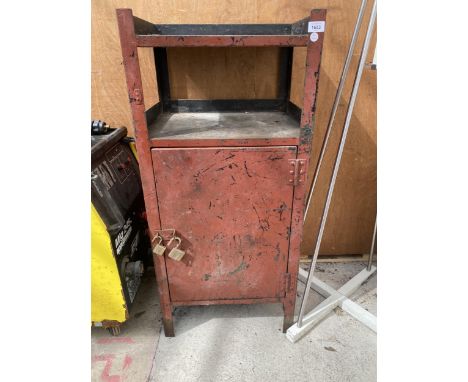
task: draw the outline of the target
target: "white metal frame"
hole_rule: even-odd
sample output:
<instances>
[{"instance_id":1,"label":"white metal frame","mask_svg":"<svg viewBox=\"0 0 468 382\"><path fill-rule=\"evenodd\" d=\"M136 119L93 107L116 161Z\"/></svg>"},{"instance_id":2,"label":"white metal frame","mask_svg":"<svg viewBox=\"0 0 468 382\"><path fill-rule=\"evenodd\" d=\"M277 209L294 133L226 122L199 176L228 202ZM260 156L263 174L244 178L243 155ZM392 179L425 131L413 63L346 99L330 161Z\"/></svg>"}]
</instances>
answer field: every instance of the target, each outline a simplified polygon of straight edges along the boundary
<instances>
[{"instance_id":1,"label":"white metal frame","mask_svg":"<svg viewBox=\"0 0 468 382\"><path fill-rule=\"evenodd\" d=\"M306 286L302 300L297 322L287 330L286 336L292 342L296 342L315 326L319 321L327 316L336 306L340 306L376 332L376 317L372 315L347 298L355 291L376 271L376 267L371 265L376 233L377 219L375 224L368 267L362 271L343 286L337 290L330 287L313 276L331 201L336 180L340 165L355 102L371 39L376 18L376 9L377 1L375 0L373 5L365 38L362 48L358 66L349 102L342 134L329 186L312 260L309 272L299 270L299 279L305 279ZM362 0L361 6L353 36L343 70L335 101L339 100L349 66L349 62L360 27L367 0ZM327 298L310 312L305 315L305 308L311 287L316 290ZM328 137L332 128L336 110L335 106L332 111L326 135L321 150L320 159L322 159L328 142ZM306 212L310 204L314 186L321 167L321 160L319 161L313 177L311 190L308 196Z\"/></svg>"},{"instance_id":2,"label":"white metal frame","mask_svg":"<svg viewBox=\"0 0 468 382\"><path fill-rule=\"evenodd\" d=\"M311 288L326 298L325 300L318 305L310 312L304 316L303 324L300 328L295 324L287 330L286 337L293 343L297 341L305 335L334 309L338 306L356 319L358 320L377 333L377 320L375 316L348 298L352 294L376 271L376 267L372 266L370 270L364 269L340 288L336 290L324 282L314 277L312 279ZM307 280L308 272L300 268L299 271L299 280L304 282Z\"/></svg>"}]
</instances>

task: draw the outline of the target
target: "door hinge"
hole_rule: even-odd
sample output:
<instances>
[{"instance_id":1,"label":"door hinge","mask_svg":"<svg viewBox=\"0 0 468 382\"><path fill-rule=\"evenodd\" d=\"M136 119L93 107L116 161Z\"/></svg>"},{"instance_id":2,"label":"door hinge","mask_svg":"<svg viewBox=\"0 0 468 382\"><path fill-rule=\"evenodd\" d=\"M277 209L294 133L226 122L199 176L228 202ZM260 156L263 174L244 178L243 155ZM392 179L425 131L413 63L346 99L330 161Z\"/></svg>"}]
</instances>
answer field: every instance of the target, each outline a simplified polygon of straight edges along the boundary
<instances>
[{"instance_id":1,"label":"door hinge","mask_svg":"<svg viewBox=\"0 0 468 382\"><path fill-rule=\"evenodd\" d=\"M289 168L288 181L290 185L296 186L302 183L304 183L306 174L306 160L304 159L290 159L289 162L290 166Z\"/></svg>"}]
</instances>

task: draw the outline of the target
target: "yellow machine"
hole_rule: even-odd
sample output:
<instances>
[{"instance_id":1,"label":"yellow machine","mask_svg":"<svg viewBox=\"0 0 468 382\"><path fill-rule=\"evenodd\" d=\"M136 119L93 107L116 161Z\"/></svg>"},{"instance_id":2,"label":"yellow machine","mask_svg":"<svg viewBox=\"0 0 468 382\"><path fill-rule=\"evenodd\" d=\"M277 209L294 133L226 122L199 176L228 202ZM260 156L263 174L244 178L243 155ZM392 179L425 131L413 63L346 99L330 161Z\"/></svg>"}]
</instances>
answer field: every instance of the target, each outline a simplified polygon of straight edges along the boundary
<instances>
[{"instance_id":1,"label":"yellow machine","mask_svg":"<svg viewBox=\"0 0 468 382\"><path fill-rule=\"evenodd\" d=\"M114 335L120 334L120 325L128 319L131 307L138 289L143 271L143 262L150 252L150 245L147 235L147 225L145 217L143 197L138 167L134 150L125 140L127 131L124 127L116 129L107 129L99 134L91 136L92 144L91 188L92 194L91 217L91 280L92 284L91 307L91 317L92 325L105 327Z\"/></svg>"},{"instance_id":2,"label":"yellow machine","mask_svg":"<svg viewBox=\"0 0 468 382\"><path fill-rule=\"evenodd\" d=\"M128 317L126 302L124 296L119 272L116 261L114 257L111 241L105 225L94 207L91 205L91 263L92 267L91 280L92 285L91 312L91 316L93 324L114 321L118 323L123 323Z\"/></svg>"}]
</instances>

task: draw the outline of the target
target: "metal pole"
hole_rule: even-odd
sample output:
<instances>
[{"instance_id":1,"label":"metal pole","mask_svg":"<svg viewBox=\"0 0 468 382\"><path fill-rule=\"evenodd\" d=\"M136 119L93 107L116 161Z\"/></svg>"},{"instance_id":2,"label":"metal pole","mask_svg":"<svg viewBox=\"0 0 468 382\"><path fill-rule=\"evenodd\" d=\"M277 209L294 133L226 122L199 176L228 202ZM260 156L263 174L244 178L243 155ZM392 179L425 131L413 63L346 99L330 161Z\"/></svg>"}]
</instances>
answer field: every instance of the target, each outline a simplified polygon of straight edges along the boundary
<instances>
[{"instance_id":1,"label":"metal pole","mask_svg":"<svg viewBox=\"0 0 468 382\"><path fill-rule=\"evenodd\" d=\"M375 242L377 229L377 216L376 216L374 228L372 240L370 252L369 257L367 270L370 271L372 264L374 249Z\"/></svg>"},{"instance_id":2,"label":"metal pole","mask_svg":"<svg viewBox=\"0 0 468 382\"><path fill-rule=\"evenodd\" d=\"M352 90L340 143L338 150L328 191L325 205L322 216L311 266L309 272L303 298L302 299L297 325L300 329L302 325L306 301L307 301L311 286L315 267L326 222L335 184L344 148L355 102L367 54L371 39L376 17L376 5L377 1L375 1L373 7L360 57L357 71Z\"/></svg>"},{"instance_id":3,"label":"metal pole","mask_svg":"<svg viewBox=\"0 0 468 382\"><path fill-rule=\"evenodd\" d=\"M308 194L306 208L304 214L304 221L305 221L311 202L316 183L328 142L331 131L333 126L336 113L342 93L352 59L352 57L364 14L367 0L362 0L353 34L342 71L341 76L329 119L325 136L321 148L318 161L314 171L310 190Z\"/></svg>"}]
</instances>

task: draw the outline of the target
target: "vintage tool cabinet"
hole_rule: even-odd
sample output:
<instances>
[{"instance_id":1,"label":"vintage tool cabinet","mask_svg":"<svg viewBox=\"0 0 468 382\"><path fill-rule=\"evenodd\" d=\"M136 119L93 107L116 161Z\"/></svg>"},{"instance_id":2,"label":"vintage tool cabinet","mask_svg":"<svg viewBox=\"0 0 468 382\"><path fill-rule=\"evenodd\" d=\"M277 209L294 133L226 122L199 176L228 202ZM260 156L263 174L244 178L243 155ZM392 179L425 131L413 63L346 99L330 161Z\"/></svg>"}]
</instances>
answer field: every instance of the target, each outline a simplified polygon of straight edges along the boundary
<instances>
[{"instance_id":1,"label":"vintage tool cabinet","mask_svg":"<svg viewBox=\"0 0 468 382\"><path fill-rule=\"evenodd\" d=\"M307 168L310 154L320 61L325 27L326 10L313 10L309 17L292 24L257 24L195 25L153 24L133 16L131 9L117 9L121 45L149 225L152 237L162 236L166 246L172 229L182 241L180 247L186 253L182 260L176 261L168 256L170 246L162 256L154 256L155 267L166 336L174 336L172 313L174 307L184 305L239 304L274 302L284 304L284 331L293 323L305 199ZM279 46L281 61L278 82L278 97L274 99L198 100L172 99L170 95L167 50L176 47L258 47ZM145 108L138 55L139 46L154 49L160 103ZM289 101L289 94L293 51L294 47L306 47L304 94L302 111Z\"/></svg>"}]
</instances>

